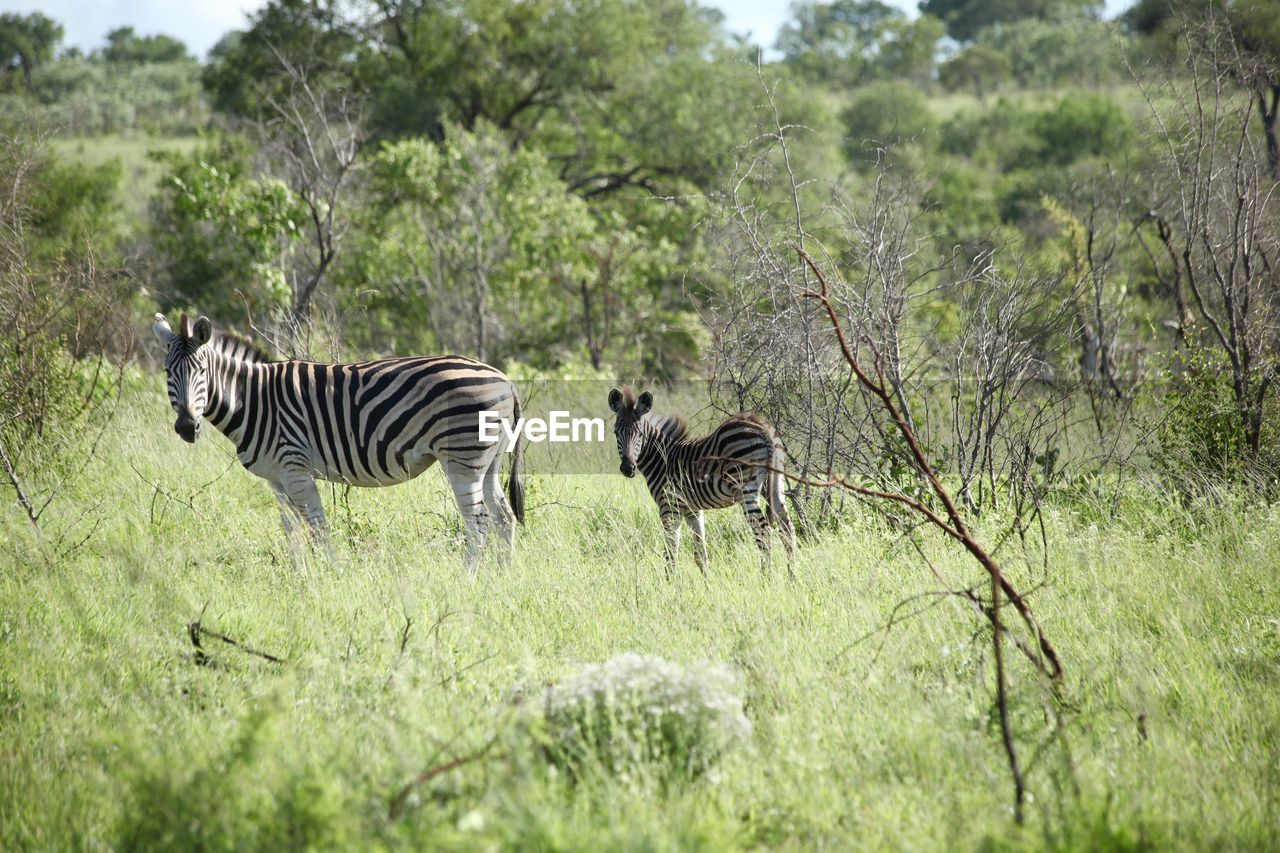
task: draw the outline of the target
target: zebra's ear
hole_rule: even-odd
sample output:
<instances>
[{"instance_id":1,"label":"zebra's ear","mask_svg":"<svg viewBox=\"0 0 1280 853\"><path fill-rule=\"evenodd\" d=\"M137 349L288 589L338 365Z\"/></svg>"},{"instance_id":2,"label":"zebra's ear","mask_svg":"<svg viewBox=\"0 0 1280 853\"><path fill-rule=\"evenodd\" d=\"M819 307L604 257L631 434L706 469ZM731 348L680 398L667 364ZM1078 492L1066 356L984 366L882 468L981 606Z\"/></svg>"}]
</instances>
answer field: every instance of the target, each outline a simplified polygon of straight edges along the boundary
<instances>
[{"instance_id":1,"label":"zebra's ear","mask_svg":"<svg viewBox=\"0 0 1280 853\"><path fill-rule=\"evenodd\" d=\"M165 347L169 346L176 336L173 333L168 323L163 314L156 313L154 317L153 327L153 331L157 338Z\"/></svg>"},{"instance_id":2,"label":"zebra's ear","mask_svg":"<svg viewBox=\"0 0 1280 853\"><path fill-rule=\"evenodd\" d=\"M608 395L608 403L611 410L616 414L620 412L623 406L623 397L622 392L617 388L613 388Z\"/></svg>"},{"instance_id":3,"label":"zebra's ear","mask_svg":"<svg viewBox=\"0 0 1280 853\"><path fill-rule=\"evenodd\" d=\"M651 411L653 402L653 396L651 392L645 391L640 394L636 400L635 409L636 413L643 416Z\"/></svg>"},{"instance_id":4,"label":"zebra's ear","mask_svg":"<svg viewBox=\"0 0 1280 853\"><path fill-rule=\"evenodd\" d=\"M205 316L201 316L195 323L191 337L193 341L197 346L201 346L207 343L211 339L212 331L211 321Z\"/></svg>"}]
</instances>

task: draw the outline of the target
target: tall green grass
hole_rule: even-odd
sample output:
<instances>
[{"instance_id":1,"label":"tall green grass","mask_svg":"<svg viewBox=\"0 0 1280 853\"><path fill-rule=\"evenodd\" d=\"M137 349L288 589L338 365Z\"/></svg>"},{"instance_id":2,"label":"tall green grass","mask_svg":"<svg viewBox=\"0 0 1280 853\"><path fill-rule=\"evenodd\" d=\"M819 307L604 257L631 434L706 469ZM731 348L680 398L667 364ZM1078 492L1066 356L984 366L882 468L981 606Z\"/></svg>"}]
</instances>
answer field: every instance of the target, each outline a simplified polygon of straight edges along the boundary
<instances>
[{"instance_id":1,"label":"tall green grass","mask_svg":"<svg viewBox=\"0 0 1280 853\"><path fill-rule=\"evenodd\" d=\"M616 475L531 477L528 519L513 568L489 563L472 583L462 570L461 528L439 471L390 490L328 491L340 563L293 569L267 485L239 467L221 436L188 447L173 434L158 378L154 391L134 396L52 514L54 525L86 509L99 526L83 546L64 558L42 557L16 507L7 507L0 525L0 845L3 849L353 847L721 849L726 847L1260 849L1274 846L1280 820L1280 511L1226 501L1187 508L1147 492L1118 521L1091 525L1068 506L1050 511L1048 582L1032 598L1065 663L1070 703L1061 737L1037 755L1048 728L1039 690L1015 664L1014 714L1034 797L1026 827L1017 829L992 706L987 645L972 614L951 600L858 645L906 598L938 587L919 555L868 515L802 546L791 582L780 562L761 573L742 517L732 510L708 515L711 574L703 581L687 551L675 579L663 578L657 516L641 482ZM575 780L549 766L515 723L541 686L625 651L727 663L743 675L754 736L708 777L666 787L599 775ZM203 624L288 660L280 666L206 638L210 665L198 666L185 627L203 614ZM391 799L417 774L492 742L487 757L440 774L416 790L397 818L389 815ZM963 583L980 578L950 546L930 542L925 553ZM1039 563L1006 549L1005 561L1025 587L1040 580Z\"/></svg>"}]
</instances>

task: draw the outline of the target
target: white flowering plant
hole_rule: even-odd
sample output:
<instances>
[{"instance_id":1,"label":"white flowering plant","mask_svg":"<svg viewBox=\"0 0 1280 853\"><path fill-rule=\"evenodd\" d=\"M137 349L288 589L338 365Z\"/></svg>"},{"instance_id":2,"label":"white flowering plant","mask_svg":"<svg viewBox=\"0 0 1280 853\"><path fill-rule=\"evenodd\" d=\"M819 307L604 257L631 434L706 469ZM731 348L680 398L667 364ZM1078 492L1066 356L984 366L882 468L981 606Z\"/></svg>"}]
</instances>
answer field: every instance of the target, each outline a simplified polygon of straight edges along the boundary
<instances>
[{"instance_id":1,"label":"white flowering plant","mask_svg":"<svg viewBox=\"0 0 1280 853\"><path fill-rule=\"evenodd\" d=\"M585 666L562 682L547 689L541 712L545 752L553 764L577 775L590 766L621 776L653 772L659 779L698 778L706 775L729 749L751 737L752 725L745 713L738 676L725 666L708 663L683 665L658 657L627 653L601 664Z\"/></svg>"}]
</instances>

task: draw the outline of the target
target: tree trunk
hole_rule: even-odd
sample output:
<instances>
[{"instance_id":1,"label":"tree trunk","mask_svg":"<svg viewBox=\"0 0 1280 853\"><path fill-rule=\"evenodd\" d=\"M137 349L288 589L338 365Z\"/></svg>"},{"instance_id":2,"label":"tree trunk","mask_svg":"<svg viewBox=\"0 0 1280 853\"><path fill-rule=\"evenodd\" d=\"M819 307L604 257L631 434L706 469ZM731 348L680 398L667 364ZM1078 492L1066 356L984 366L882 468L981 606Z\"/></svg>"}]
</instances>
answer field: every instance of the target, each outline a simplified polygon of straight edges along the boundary
<instances>
[{"instance_id":1,"label":"tree trunk","mask_svg":"<svg viewBox=\"0 0 1280 853\"><path fill-rule=\"evenodd\" d=\"M593 369L600 370L601 348L595 336L594 324L590 293L590 286L588 280L584 277L580 284L583 307L584 321L584 331L588 353Z\"/></svg>"}]
</instances>

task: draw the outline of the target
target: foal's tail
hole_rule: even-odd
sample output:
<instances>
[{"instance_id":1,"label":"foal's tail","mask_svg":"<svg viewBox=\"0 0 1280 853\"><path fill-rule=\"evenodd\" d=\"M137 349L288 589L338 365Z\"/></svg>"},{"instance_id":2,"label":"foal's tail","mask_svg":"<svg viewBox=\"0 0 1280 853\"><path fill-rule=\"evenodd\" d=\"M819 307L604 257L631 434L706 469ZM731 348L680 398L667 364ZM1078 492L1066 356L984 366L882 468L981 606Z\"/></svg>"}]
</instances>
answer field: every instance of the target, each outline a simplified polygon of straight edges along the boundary
<instances>
[{"instance_id":1,"label":"foal's tail","mask_svg":"<svg viewBox=\"0 0 1280 853\"><path fill-rule=\"evenodd\" d=\"M507 485L507 491L510 505L517 520L520 524L524 524L524 506L525 490L523 480L523 461L525 446L523 433L517 439L513 454L513 458ZM514 418L518 424L522 416L522 407L517 391L514 397Z\"/></svg>"}]
</instances>

